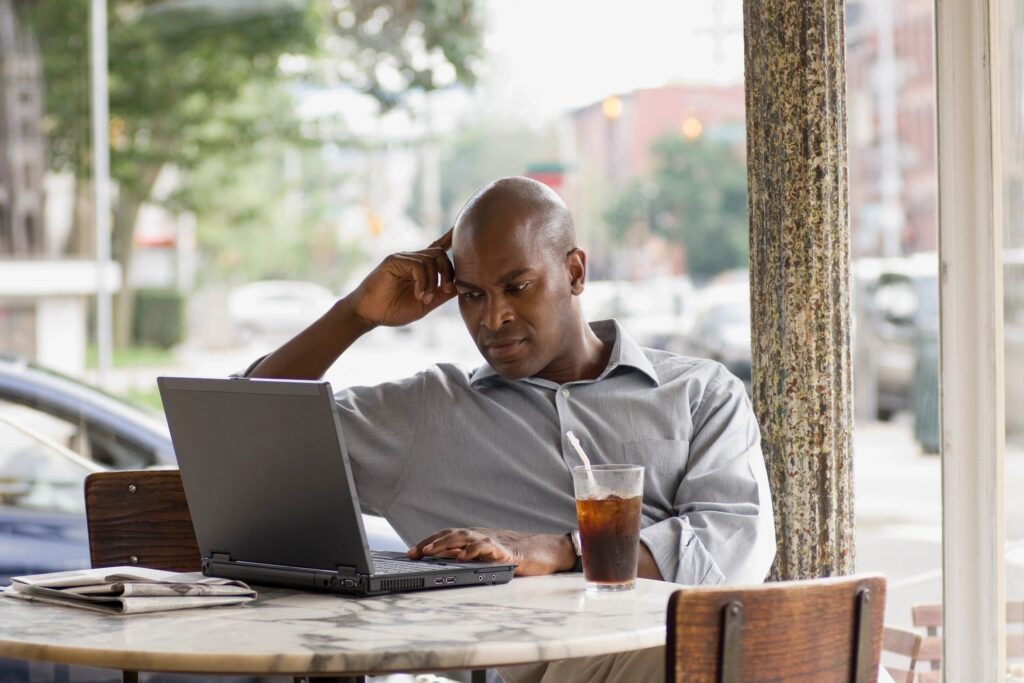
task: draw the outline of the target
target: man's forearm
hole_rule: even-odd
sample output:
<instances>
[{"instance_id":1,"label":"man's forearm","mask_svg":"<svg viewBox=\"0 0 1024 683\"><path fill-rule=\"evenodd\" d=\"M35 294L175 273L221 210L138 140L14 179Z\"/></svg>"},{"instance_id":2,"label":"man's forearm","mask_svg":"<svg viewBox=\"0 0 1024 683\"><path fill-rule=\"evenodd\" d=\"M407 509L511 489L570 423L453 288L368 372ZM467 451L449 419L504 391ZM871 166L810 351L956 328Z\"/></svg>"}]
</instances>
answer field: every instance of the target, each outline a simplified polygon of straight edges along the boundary
<instances>
[{"instance_id":1,"label":"man's forearm","mask_svg":"<svg viewBox=\"0 0 1024 683\"><path fill-rule=\"evenodd\" d=\"M247 376L255 378L294 379L319 379L351 344L373 328L354 314L347 298L342 298L324 315L275 351L264 358Z\"/></svg>"},{"instance_id":2,"label":"man's forearm","mask_svg":"<svg viewBox=\"0 0 1024 683\"><path fill-rule=\"evenodd\" d=\"M662 581L664 579L650 551L644 543L639 542L638 564L637 577Z\"/></svg>"}]
</instances>

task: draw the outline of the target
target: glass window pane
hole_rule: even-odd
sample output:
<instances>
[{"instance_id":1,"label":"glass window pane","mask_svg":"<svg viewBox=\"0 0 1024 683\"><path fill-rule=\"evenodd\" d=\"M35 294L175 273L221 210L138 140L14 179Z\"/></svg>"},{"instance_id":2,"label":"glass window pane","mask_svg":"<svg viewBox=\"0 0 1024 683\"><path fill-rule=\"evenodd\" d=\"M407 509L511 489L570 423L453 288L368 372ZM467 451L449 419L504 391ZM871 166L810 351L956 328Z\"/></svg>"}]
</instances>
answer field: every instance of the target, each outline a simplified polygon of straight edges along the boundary
<instances>
[{"instance_id":1,"label":"glass window pane","mask_svg":"<svg viewBox=\"0 0 1024 683\"><path fill-rule=\"evenodd\" d=\"M0 506L53 512L84 513L84 478L90 472L82 465L74 461L57 449L15 427L14 422L0 418Z\"/></svg>"},{"instance_id":2,"label":"glass window pane","mask_svg":"<svg viewBox=\"0 0 1024 683\"><path fill-rule=\"evenodd\" d=\"M881 0L861 0L847 4L847 67L850 212L853 261L853 363L856 412L854 472L858 571L881 571L888 577L886 625L911 631L921 636L941 634L940 626L921 615L939 612L942 600L942 522L938 384L937 173L935 150L935 92L933 46L934 3L922 0L894 3ZM907 655L883 651L882 664L906 670L911 666ZM937 661L917 661L915 674L939 667Z\"/></svg>"}]
</instances>

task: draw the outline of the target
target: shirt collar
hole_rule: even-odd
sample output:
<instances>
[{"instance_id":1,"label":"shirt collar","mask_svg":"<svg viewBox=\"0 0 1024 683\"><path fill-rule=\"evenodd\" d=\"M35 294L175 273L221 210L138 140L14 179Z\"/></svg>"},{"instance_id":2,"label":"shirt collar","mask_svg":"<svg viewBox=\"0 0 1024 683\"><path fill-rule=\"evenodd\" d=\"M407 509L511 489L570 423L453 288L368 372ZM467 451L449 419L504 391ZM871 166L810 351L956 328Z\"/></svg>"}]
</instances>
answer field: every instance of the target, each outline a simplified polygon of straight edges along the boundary
<instances>
[{"instance_id":1,"label":"shirt collar","mask_svg":"<svg viewBox=\"0 0 1024 683\"><path fill-rule=\"evenodd\" d=\"M589 323L592 330L604 342L611 342L613 346L607 366L595 381L603 379L620 367L628 367L641 372L651 379L656 386L661 384L654 367L641 346L628 334L616 320L611 319ZM488 364L484 364L470 374L470 383L474 385L492 379L504 379ZM539 382L544 381L531 377L523 380L529 382Z\"/></svg>"}]
</instances>

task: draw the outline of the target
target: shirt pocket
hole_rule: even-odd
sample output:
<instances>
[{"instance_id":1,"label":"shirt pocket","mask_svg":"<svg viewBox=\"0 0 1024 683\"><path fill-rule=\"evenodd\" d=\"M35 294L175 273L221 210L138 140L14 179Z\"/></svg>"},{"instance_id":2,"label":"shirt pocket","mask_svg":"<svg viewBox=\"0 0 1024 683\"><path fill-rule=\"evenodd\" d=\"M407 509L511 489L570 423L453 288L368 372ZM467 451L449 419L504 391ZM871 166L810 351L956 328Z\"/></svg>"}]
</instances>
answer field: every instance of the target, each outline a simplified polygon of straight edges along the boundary
<instances>
[{"instance_id":1,"label":"shirt pocket","mask_svg":"<svg viewBox=\"0 0 1024 683\"><path fill-rule=\"evenodd\" d=\"M673 501L684 474L688 460L689 442L685 440L669 439L644 439L624 443L624 458L626 463L644 465L644 515L660 520L674 514Z\"/></svg>"}]
</instances>

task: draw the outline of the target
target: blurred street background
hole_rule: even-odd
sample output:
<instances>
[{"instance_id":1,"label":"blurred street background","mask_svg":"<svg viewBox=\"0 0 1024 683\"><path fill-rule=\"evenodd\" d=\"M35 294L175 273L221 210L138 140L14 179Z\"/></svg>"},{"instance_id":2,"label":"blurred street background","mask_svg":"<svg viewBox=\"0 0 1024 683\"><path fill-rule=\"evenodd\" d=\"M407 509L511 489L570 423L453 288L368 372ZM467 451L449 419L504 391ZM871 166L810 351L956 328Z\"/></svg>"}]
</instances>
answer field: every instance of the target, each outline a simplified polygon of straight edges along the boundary
<instances>
[{"instance_id":1,"label":"blurred street background","mask_svg":"<svg viewBox=\"0 0 1024 683\"><path fill-rule=\"evenodd\" d=\"M751 382L742 23L741 0L542 3L538 0L443 0L411 3L368 0L108 0L110 180L94 177L95 142L90 129L89 0L0 0L0 59L13 66L0 72L0 582L12 572L64 568L87 562L76 494L87 469L67 467L69 449L103 468L169 464L155 379L159 374L222 375L241 370L316 318L391 252L423 248L446 230L471 192L499 176L528 175L559 191L573 213L590 270L583 303L590 319L616 317L644 345L715 359ZM911 604L941 601L941 484L938 397L938 307L933 10L930 0L846 0L854 389L856 401L854 472L858 570L884 572L889 580L887 623L909 627ZM1024 100L1024 52L1017 50L1003 89L1005 96L1005 268L1007 596L1024 599L1024 424ZM435 362L481 363L453 302L409 328L376 330L346 353L326 377L336 386L371 384L410 375ZM111 259L97 263L97 188L111 191ZM112 292L110 338L97 332L106 291ZM4 429L32 434L37 445L14 450ZM152 423L121 414L122 401L156 413ZM41 418L41 385L63 407ZM50 385L39 366L88 385ZM1012 5L1003 23L1024 31L1024 10ZM127 424L157 446L131 448ZM117 397L111 405L95 389Z\"/></svg>"}]
</instances>

